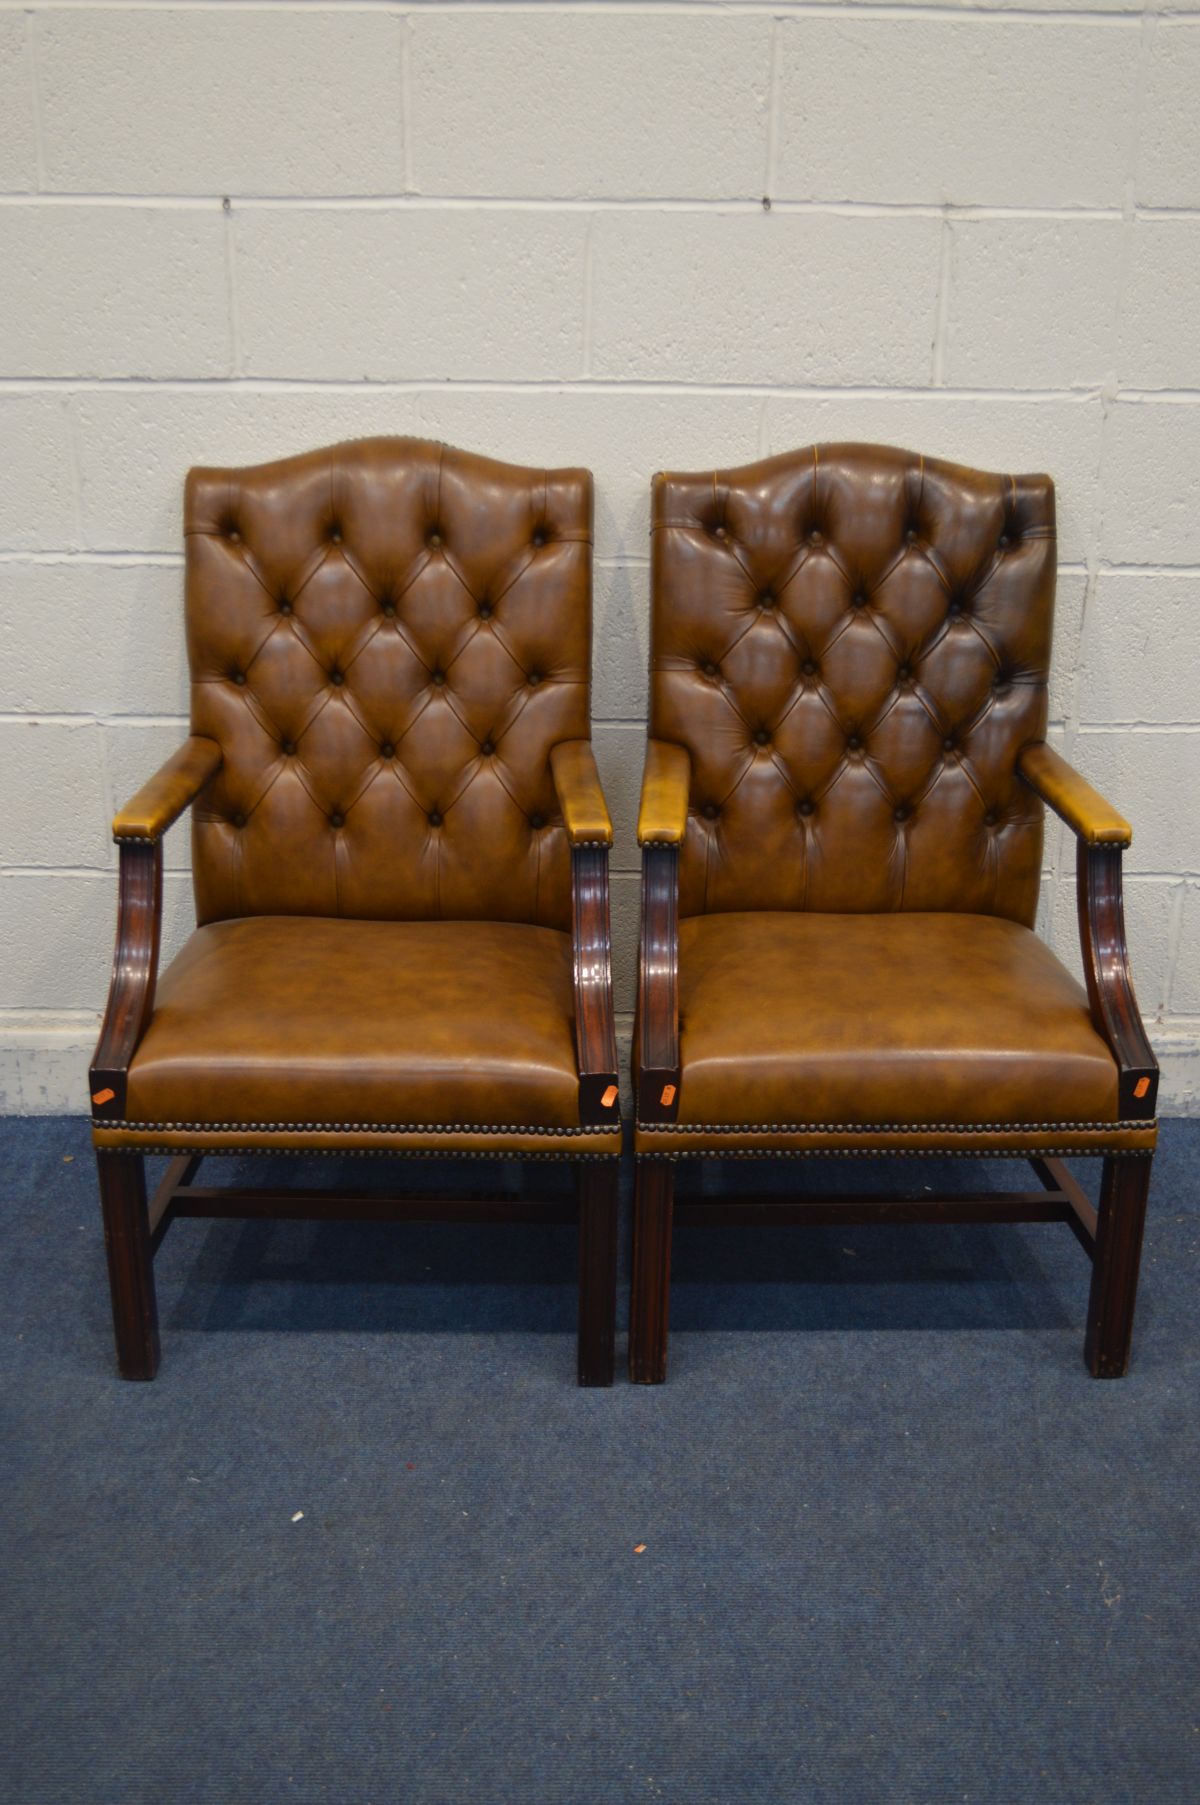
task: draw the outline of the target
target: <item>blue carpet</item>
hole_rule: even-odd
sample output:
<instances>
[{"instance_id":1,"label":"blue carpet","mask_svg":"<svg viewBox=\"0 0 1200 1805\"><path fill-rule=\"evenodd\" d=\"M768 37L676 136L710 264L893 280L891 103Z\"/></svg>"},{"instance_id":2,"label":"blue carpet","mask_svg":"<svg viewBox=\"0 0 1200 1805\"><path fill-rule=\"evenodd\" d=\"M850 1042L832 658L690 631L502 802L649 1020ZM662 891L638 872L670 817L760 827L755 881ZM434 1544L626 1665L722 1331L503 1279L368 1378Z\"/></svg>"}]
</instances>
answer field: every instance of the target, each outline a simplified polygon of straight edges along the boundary
<instances>
[{"instance_id":1,"label":"blue carpet","mask_svg":"<svg viewBox=\"0 0 1200 1805\"><path fill-rule=\"evenodd\" d=\"M1200 1500L1197 1417L1200 1122L1165 1124L1152 1195L1133 1370L1123 1383L1093 1383L1081 1363L1088 1266L1065 1227L687 1231L677 1236L671 1373L667 1387L580 1393L573 1384L573 1230L177 1223L158 1257L164 1364L154 1385L123 1385L113 1375L103 1254L86 1125L74 1119L0 1122L4 1633L0 1691L0 1798L15 1805L395 1805L583 1805L663 1800L685 1805L950 1805L1194 1805L1200 1797ZM907 1182L961 1185L972 1168L905 1165ZM352 1179L387 1186L388 1169L357 1161ZM999 1163L977 1173L1000 1189L1023 1169Z\"/></svg>"}]
</instances>

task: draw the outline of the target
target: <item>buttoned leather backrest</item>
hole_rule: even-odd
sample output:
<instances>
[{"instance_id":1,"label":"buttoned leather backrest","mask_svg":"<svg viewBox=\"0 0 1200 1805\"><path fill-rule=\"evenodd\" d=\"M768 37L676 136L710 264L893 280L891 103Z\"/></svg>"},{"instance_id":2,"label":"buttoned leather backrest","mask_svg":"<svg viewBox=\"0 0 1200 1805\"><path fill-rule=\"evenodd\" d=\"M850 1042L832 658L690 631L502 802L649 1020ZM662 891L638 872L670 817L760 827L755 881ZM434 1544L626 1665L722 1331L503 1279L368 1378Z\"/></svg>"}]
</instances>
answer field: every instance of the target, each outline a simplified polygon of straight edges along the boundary
<instances>
[{"instance_id":1,"label":"buttoned leather backrest","mask_svg":"<svg viewBox=\"0 0 1200 1805\"><path fill-rule=\"evenodd\" d=\"M1042 851L1042 806L1014 771L1019 749L1045 732L1055 570L1054 494L1049 477L989 475L879 445L821 445L735 470L657 476L654 487L651 734L689 749L693 789L680 864L681 913L791 908L818 911L944 910L989 913L1033 923Z\"/></svg>"},{"instance_id":2,"label":"buttoned leather backrest","mask_svg":"<svg viewBox=\"0 0 1200 1805\"><path fill-rule=\"evenodd\" d=\"M220 743L224 767L193 813L194 878L199 921L266 912L382 918L495 918L566 927L570 924L569 853L550 778L549 751L560 740L589 737L591 477L586 471L522 469L414 439L379 437L247 469L194 469L185 487L186 594L193 730Z\"/></svg>"}]
</instances>

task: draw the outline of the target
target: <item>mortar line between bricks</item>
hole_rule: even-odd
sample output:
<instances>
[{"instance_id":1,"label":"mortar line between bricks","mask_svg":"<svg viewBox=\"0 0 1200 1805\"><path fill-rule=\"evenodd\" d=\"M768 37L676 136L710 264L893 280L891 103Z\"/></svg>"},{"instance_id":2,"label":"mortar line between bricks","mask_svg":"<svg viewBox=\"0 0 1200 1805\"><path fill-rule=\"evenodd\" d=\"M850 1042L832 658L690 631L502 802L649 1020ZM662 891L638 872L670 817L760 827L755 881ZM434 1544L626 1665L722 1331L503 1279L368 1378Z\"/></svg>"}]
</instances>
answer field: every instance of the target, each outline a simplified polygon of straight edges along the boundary
<instances>
[{"instance_id":1,"label":"mortar line between bricks","mask_svg":"<svg viewBox=\"0 0 1200 1805\"><path fill-rule=\"evenodd\" d=\"M230 193L231 203L248 212L345 213L349 212L440 213L456 212L685 214L751 217L763 214L762 195L732 194L712 197L679 195L620 195L420 194L396 191L366 194L308 194ZM1123 218L1123 204L1034 205L941 202L936 200L882 201L788 197L772 198L772 213L869 218L958 218L976 221L994 219L1069 221L1113 220ZM221 207L226 196L219 192L64 190L37 192L25 190L0 194L0 208L72 208L206 211ZM1186 210L1157 210L1176 218Z\"/></svg>"},{"instance_id":2,"label":"mortar line between bricks","mask_svg":"<svg viewBox=\"0 0 1200 1805\"><path fill-rule=\"evenodd\" d=\"M29 7L25 14L25 40L29 87L29 102L32 120L35 156L36 183L39 191L45 191L47 184L45 149L38 65L37 40L37 24L35 10Z\"/></svg>"},{"instance_id":3,"label":"mortar line between bricks","mask_svg":"<svg viewBox=\"0 0 1200 1805\"><path fill-rule=\"evenodd\" d=\"M552 5L543 0L407 0L403 13L461 17L490 16L649 16L729 15L728 0L643 0L635 8L626 0L562 0ZM964 18L961 4L904 4L902 0L739 0L733 17L879 17L906 20ZM999 22L1120 24L1140 18L1142 7L1130 4L1079 9L1006 6L985 1L972 6L970 16ZM256 0L240 9L247 12L341 14L398 12L396 0ZM138 13L229 13L229 0L132 0ZM131 0L65 0L65 10L83 13L131 10ZM0 13L31 11L28 0L0 0ZM1195 7L1170 12L1169 17L1186 21L1198 16ZM33 11L64 9L64 0L33 5Z\"/></svg>"},{"instance_id":4,"label":"mortar line between bricks","mask_svg":"<svg viewBox=\"0 0 1200 1805\"><path fill-rule=\"evenodd\" d=\"M10 376L0 378L0 394L78 393L187 394L191 393L402 394L435 399L446 394L570 395L668 397L760 397L787 399L1022 401L1090 405L1101 400L1100 386L1026 388L957 386L935 389L927 385L885 384L796 384L750 381L706 382L632 377L583 380L577 377L513 379L411 377L305 378L250 375L238 378L113 376ZM1148 404L1169 400L1190 405L1200 401L1200 390L1122 391L1116 399Z\"/></svg>"}]
</instances>

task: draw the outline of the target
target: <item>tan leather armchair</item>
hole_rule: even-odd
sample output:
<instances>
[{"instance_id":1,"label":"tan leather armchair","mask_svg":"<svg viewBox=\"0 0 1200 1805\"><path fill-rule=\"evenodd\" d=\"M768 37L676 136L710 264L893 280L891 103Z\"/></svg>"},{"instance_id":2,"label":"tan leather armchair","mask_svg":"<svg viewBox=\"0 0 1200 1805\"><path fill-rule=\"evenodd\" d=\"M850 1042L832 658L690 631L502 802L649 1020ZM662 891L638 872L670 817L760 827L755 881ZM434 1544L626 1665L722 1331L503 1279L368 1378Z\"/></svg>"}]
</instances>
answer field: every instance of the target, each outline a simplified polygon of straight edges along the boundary
<instances>
[{"instance_id":1,"label":"tan leather armchair","mask_svg":"<svg viewBox=\"0 0 1200 1805\"><path fill-rule=\"evenodd\" d=\"M830 444L733 470L656 477L653 493L651 715L639 828L644 862L636 1063L637 1159L630 1364L635 1381L665 1377L672 1222L1065 1220L1094 1261L1085 1358L1097 1377L1126 1370L1155 1126L1157 1072L1130 981L1121 904L1121 857L1131 829L1044 740L1055 576L1054 488L1047 476L994 476L878 446ZM675 1173L698 1159L925 1154L1012 1156L1032 1163L1037 1190L901 1201L887 1196L674 1200ZM1046 803L1076 833L1083 988L1034 933ZM1104 1156L1098 1214L1061 1161L1069 1153Z\"/></svg>"},{"instance_id":2,"label":"tan leather armchair","mask_svg":"<svg viewBox=\"0 0 1200 1805\"><path fill-rule=\"evenodd\" d=\"M580 1222L580 1383L612 1382L617 1162L621 1144L609 945L608 850L613 835L589 740L592 482L588 471L520 469L417 440L376 438L249 469L193 469L186 485L186 617L192 683L191 738L115 819L121 871L117 945L109 1004L91 1074L91 1098L120 1372L152 1378L159 1356L152 1259L176 1216L544 1218ZM201 1188L192 1182L205 1154L270 1152L555 1159L574 1163L578 1199L465 1201ZM197 929L157 982L164 832L190 805ZM173 1156L159 1193L147 1204L143 1156L154 1151Z\"/></svg>"}]
</instances>

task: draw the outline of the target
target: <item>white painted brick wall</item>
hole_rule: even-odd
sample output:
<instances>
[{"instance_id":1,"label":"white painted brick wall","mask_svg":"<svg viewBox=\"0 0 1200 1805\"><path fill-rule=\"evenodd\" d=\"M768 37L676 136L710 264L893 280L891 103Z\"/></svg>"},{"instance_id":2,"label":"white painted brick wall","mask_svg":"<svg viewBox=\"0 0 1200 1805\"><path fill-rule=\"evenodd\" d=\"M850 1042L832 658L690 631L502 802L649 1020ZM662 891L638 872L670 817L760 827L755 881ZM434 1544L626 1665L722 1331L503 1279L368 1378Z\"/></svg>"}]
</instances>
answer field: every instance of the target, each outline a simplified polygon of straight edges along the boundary
<instances>
[{"instance_id":1,"label":"white painted brick wall","mask_svg":"<svg viewBox=\"0 0 1200 1805\"><path fill-rule=\"evenodd\" d=\"M1200 4L1161 16L1156 0L935 0L909 12L880 0L509 5L503 0L39 5L0 0L0 740L6 780L0 870L0 1109L78 1109L111 955L115 866L108 817L181 735L188 703L180 605L182 476L191 462L248 462L367 432L418 432L518 461L587 463L597 474L595 737L618 828L613 897L618 1005L629 1028L638 897L633 831L646 705L649 479L656 468L736 463L824 438L877 438L989 468L1050 470L1059 485L1061 570L1051 699L1052 737L1135 821L1127 904L1139 993L1164 1059L1166 1106L1200 1110L1200 55ZM1049 824L1040 925L1068 963L1077 963L1071 839ZM168 840L166 956L190 931L187 828Z\"/></svg>"}]
</instances>

